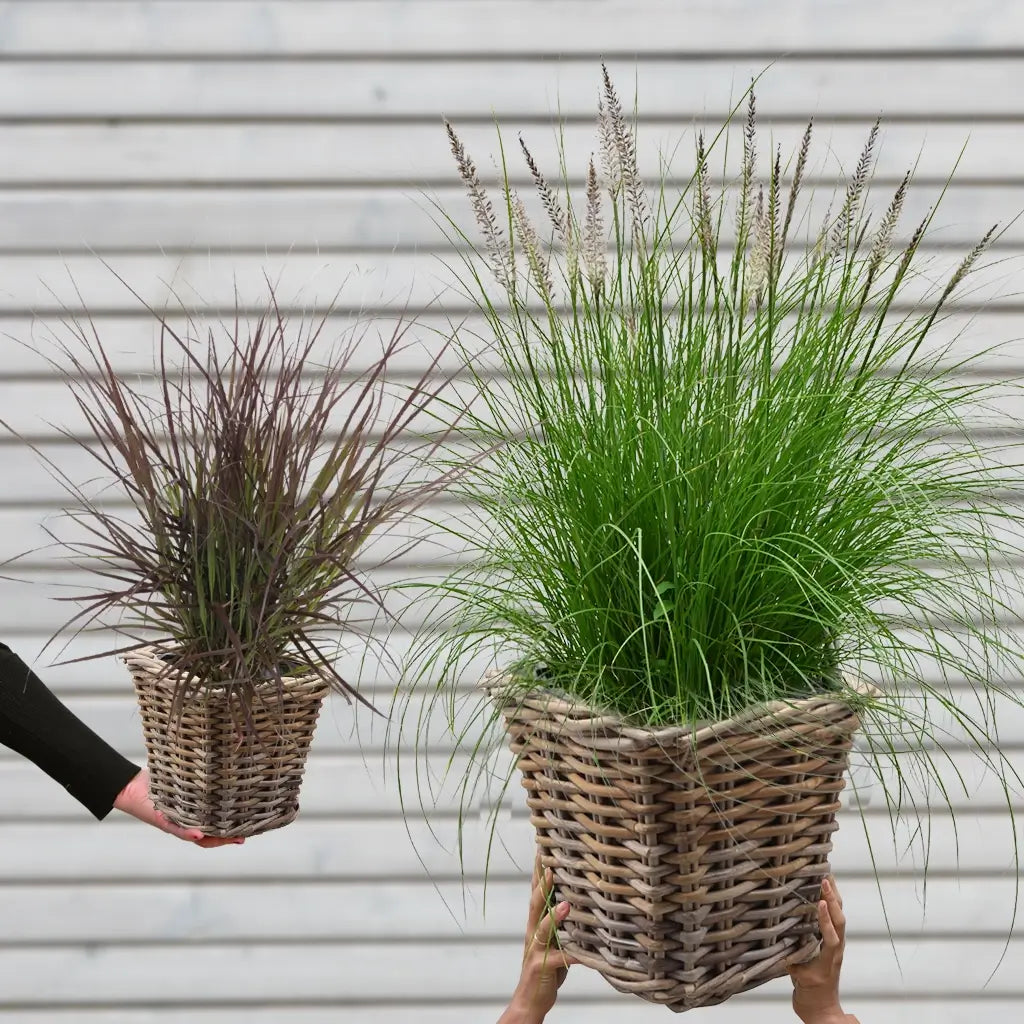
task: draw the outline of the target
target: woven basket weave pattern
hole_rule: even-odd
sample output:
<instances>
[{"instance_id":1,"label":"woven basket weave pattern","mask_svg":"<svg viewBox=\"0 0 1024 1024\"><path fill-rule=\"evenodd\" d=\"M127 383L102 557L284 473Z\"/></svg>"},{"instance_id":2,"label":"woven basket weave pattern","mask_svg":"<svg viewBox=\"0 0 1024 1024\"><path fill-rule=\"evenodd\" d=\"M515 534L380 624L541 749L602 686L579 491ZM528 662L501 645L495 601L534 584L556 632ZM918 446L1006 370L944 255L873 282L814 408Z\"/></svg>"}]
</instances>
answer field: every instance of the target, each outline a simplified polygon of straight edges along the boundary
<instances>
[{"instance_id":1,"label":"woven basket weave pattern","mask_svg":"<svg viewBox=\"0 0 1024 1024\"><path fill-rule=\"evenodd\" d=\"M219 837L250 837L288 824L298 814L298 797L307 756L322 703L330 688L316 673L284 680L284 700L280 699L276 682L257 687L248 727L236 693L229 697L224 689L201 690L179 710L172 707L174 682L156 648L146 648L124 656L135 685L147 749L151 796L155 804L173 823Z\"/></svg>"},{"instance_id":2,"label":"woven basket weave pattern","mask_svg":"<svg viewBox=\"0 0 1024 1024\"><path fill-rule=\"evenodd\" d=\"M566 952L599 971L617 990L680 1010L715 1004L786 973L787 965L812 958L819 946L816 909L822 878L828 873L831 836L858 718L846 704L824 698L774 705L698 731L675 728L640 730L538 690L512 697L502 683L484 681L501 705L512 751L516 755L544 863L554 871L556 901L567 900L573 909L562 930Z\"/></svg>"}]
</instances>

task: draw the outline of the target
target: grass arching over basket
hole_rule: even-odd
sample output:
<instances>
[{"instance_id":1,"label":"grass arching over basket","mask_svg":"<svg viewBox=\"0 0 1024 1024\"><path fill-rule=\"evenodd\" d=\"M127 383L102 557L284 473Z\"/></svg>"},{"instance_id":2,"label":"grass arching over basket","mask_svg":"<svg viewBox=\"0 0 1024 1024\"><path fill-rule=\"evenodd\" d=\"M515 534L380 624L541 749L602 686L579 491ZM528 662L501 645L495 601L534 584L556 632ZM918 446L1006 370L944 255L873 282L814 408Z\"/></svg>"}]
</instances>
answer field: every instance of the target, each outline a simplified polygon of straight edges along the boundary
<instances>
[{"instance_id":1,"label":"grass arching over basket","mask_svg":"<svg viewBox=\"0 0 1024 1024\"><path fill-rule=\"evenodd\" d=\"M484 241L478 246L443 212L451 241L470 250L453 274L486 323L486 337L457 336L468 351L486 350L506 385L477 380L487 408L471 424L487 451L458 489L479 513L460 531L475 555L436 589L439 611L419 638L413 677L426 689L428 710L416 721L420 746L429 747L435 707L447 728L476 743L484 707L467 723L451 681L470 660L496 662L528 693L542 665L544 687L643 727L719 722L766 702L834 693L860 710L869 755L891 809L913 810L915 777L935 788L950 807L959 782L955 751L966 744L997 776L1009 810L1022 778L996 741L998 707L1020 706L1021 650L1007 625L1020 617L1021 516L1002 498L1020 484L1020 467L1008 444L978 442L977 425L991 426L996 395L977 371L985 352L965 357L935 337L995 234L994 229L938 277L926 249L935 211L905 232L900 225L911 174L874 210L871 197L877 124L849 180L819 222L804 207L811 127L791 160L771 152L761 178L752 92L737 167L726 145L732 122L714 139L696 138L694 171L678 190L666 174L653 194L641 178L634 132L606 73L598 122L597 157L587 168L585 195L574 205L563 147L559 180L547 177L522 140L519 147L545 216L543 225L516 190L502 145L503 200L493 204L453 126L448 137ZM881 681L885 689L870 696L850 689L843 673ZM721 151L728 187L715 189L708 161Z\"/></svg>"},{"instance_id":2,"label":"grass arching over basket","mask_svg":"<svg viewBox=\"0 0 1024 1024\"><path fill-rule=\"evenodd\" d=\"M396 365L416 343L406 322L377 340L357 321L337 343L324 338L331 309L307 323L291 323L270 288L266 309L249 323L240 311L231 322L206 322L189 315L183 330L158 311L159 338L150 375L122 374L91 322L67 321L71 336L49 360L66 384L87 426L84 436L65 428L61 432L96 462L103 488L97 495L96 479L83 485L36 448L70 498L73 535L53 537L105 585L65 599L84 605L66 626L115 625L124 642L92 659L150 645L154 631L164 640L178 708L209 686L235 694L246 713L258 687L306 672L317 672L341 694L368 703L334 665L341 628L357 635L383 607L381 595L356 561L375 534L402 521L451 482L453 473L429 464L444 435L417 434L423 415L451 383L440 367L443 347L427 354L425 367L410 384L394 380ZM128 499L129 516L110 497Z\"/></svg>"}]
</instances>

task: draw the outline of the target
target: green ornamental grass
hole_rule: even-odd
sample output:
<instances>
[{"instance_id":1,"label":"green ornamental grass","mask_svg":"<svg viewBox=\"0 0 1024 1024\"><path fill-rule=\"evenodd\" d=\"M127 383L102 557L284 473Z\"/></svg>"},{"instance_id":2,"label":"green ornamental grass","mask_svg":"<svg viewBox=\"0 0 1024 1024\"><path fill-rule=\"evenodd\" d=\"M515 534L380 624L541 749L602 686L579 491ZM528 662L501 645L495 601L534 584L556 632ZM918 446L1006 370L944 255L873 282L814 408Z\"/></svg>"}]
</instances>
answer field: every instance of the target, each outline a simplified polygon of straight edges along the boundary
<instances>
[{"instance_id":1,"label":"green ornamental grass","mask_svg":"<svg viewBox=\"0 0 1024 1024\"><path fill-rule=\"evenodd\" d=\"M458 712L452 679L466 663L494 662L527 689L540 684L644 726L720 721L762 702L833 691L863 708L873 763L895 763L899 781L916 765L946 793L939 761L964 740L997 770L1009 793L1017 774L992 741L999 704L1018 703L1019 651L1007 627L1019 616L1020 515L1004 498L1021 480L1012 447L997 440L980 448L978 425L993 425L995 385L976 372L982 352L963 358L945 325L953 295L962 291L996 234L994 229L954 262L926 253L935 210L914 227L900 224L911 174L879 204L869 197L879 125L874 126L852 174L824 217L813 219L807 198L812 127L789 160L777 149L762 168L752 89L739 153L732 122L712 138L696 135L693 172L678 186L664 169L657 189L648 189L638 167L635 132L605 71L598 120L598 156L587 167L585 195L574 197L564 147L558 178L547 176L522 140L518 148L538 196L523 200L502 143L500 203L491 199L454 127L448 126L451 147L483 239L477 244L444 214L449 237L465 256L453 273L487 328L455 327L456 342L477 361L477 414L459 439L477 444L479 458L458 488L474 512L461 525L444 524L467 544L472 556L430 592L439 599L418 644L416 680L428 681L427 708L447 707L447 727L472 732ZM885 684L879 693L854 692L845 681L861 677ZM708 169L713 155L722 159L724 185ZM425 746L432 717L427 711L417 724ZM901 783L889 775L886 792L898 802Z\"/></svg>"}]
</instances>

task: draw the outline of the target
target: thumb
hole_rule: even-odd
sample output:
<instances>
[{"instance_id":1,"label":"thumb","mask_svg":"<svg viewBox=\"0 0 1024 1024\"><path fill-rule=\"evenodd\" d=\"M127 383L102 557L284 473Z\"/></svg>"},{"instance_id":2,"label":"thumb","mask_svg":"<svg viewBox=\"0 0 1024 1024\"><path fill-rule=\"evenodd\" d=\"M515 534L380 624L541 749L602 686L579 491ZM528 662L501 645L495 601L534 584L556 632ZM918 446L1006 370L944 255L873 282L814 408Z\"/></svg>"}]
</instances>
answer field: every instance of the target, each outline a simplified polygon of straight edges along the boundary
<instances>
[{"instance_id":1,"label":"thumb","mask_svg":"<svg viewBox=\"0 0 1024 1024\"><path fill-rule=\"evenodd\" d=\"M546 933L541 940L545 946L558 947L558 937L557 932L559 925L563 923L570 913L570 904L566 901L562 901L551 909L547 915L547 926Z\"/></svg>"},{"instance_id":2,"label":"thumb","mask_svg":"<svg viewBox=\"0 0 1024 1024\"><path fill-rule=\"evenodd\" d=\"M557 932L557 928L568 918L571 908L569 902L563 901L555 907L552 916L552 945L560 947L561 944ZM564 967L568 967L580 963L577 959L565 953L560 951L560 958Z\"/></svg>"}]
</instances>

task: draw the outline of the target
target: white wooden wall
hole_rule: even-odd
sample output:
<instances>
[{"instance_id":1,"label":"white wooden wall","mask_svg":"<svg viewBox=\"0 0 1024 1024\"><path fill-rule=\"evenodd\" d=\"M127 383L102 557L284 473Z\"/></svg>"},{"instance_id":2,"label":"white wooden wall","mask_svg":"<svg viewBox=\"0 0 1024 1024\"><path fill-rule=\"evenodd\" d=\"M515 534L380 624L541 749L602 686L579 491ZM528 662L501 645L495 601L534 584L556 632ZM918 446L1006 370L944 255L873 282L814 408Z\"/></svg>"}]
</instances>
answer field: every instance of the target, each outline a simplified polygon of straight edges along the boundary
<instances>
[{"instance_id":1,"label":"white wooden wall","mask_svg":"<svg viewBox=\"0 0 1024 1024\"><path fill-rule=\"evenodd\" d=\"M585 159L602 55L628 96L639 87L646 164L696 116L719 119L752 75L777 59L758 91L764 120L784 143L794 142L810 114L848 167L876 113L888 115L878 177L893 184L920 152L918 211L932 198L971 136L939 220L948 243L967 244L1024 205L1024 11L1011 0L971 0L940 5L922 0L475 0L123 0L64 2L0 2L0 414L81 475L86 467L46 421L71 422L66 400L32 347L79 292L127 370L148 364L152 326L100 259L110 262L147 300L162 302L170 282L213 307L229 306L236 281L244 301L257 302L266 271L295 306L329 298L347 278L343 304L385 293L384 306L426 302L443 278L437 232L415 198L426 187L463 216L439 116L454 119L483 169L493 151L493 115L511 130L525 127L539 157L551 153L548 117L558 105L570 117L569 148ZM494 850L486 917L479 904L484 829L467 824L468 901L450 848L456 832L453 801L441 799L431 822L447 851L414 816L407 835L392 774L381 783L381 734L339 702L321 720L299 822L238 849L200 852L116 816L96 825L50 781L5 753L0 760L0 1010L5 1021L89 1024L277 1024L485 1024L496 1019L517 975L531 836L519 815L501 825L508 849ZM873 850L855 814L845 817L835 859L852 923L844 985L847 1007L868 1024L1002 1022L1024 1012L1023 941L1005 942L1013 916L1013 840L999 789L985 779L959 802L959 837L941 810L932 819L927 915L923 914L917 860L892 847L884 813L868 808ZM140 731L124 669L101 663L50 669L45 657L36 666L73 708L127 754L141 756ZM0 438L0 559L46 541L40 527L60 494L24 446ZM32 661L65 611L51 599L68 576L42 551L22 571L30 582L0 581L0 637ZM599 978L577 968L551 1020L570 1024L666 1020L668 1013L614 994ZM784 980L691 1019L722 1024L791 1019ZM1013 280L1002 301L982 308L964 343L980 346L1021 335ZM386 696L392 680L385 669L363 675L366 691ZM1024 721L1016 714L1005 730L1007 750L1024 749ZM1024 247L1023 220L1000 243L1009 257ZM892 941L870 867L876 860Z\"/></svg>"}]
</instances>

